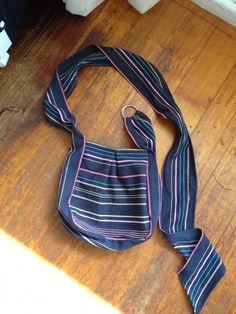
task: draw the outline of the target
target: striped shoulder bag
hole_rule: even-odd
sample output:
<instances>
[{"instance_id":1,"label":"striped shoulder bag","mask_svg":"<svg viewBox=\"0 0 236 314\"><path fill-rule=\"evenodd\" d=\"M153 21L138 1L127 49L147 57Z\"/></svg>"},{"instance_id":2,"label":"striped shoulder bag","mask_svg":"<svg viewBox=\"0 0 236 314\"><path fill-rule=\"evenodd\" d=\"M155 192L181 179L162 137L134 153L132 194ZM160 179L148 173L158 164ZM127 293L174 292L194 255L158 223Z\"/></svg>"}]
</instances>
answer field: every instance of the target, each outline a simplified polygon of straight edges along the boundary
<instances>
[{"instance_id":1,"label":"striped shoulder bag","mask_svg":"<svg viewBox=\"0 0 236 314\"><path fill-rule=\"evenodd\" d=\"M117 251L127 249L150 239L158 223L161 230L172 245L187 260L178 273L179 278L191 302L194 313L199 313L209 295L225 273L225 267L214 247L202 230L194 226L197 186L197 180L193 148L189 134L182 115L163 77L153 64L136 54L123 49L107 47L99 45L91 45L59 64L44 99L44 108L47 121L70 132L72 139L69 152L65 160L60 179L58 197L58 207L61 220L67 230L76 237L100 248ZM135 108L133 116L127 116L127 106L122 109L125 127L129 136L138 148L132 149L117 149L98 144L86 139L76 125L76 119L69 108L67 99L73 91L77 83L77 72L86 65L111 66L118 70L141 95L156 113L171 121L175 128L175 140L166 158L161 179L158 173L156 158L156 145L155 134L150 120L147 115Z\"/></svg>"}]
</instances>

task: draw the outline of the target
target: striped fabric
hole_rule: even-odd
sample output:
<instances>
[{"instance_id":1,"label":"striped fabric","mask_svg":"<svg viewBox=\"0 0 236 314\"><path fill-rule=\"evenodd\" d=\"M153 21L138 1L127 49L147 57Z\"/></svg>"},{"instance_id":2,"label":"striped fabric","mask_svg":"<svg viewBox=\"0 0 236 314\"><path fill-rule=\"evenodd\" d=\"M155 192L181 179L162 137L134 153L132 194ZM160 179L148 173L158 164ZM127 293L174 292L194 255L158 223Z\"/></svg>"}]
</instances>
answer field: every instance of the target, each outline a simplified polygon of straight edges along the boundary
<instances>
[{"instance_id":1,"label":"striped fabric","mask_svg":"<svg viewBox=\"0 0 236 314\"><path fill-rule=\"evenodd\" d=\"M116 251L126 249L150 239L158 223L161 230L172 245L186 260L184 265L178 273L180 281L191 301L194 313L200 312L208 296L226 272L225 267L214 247L202 230L195 228L194 223L197 189L197 182L193 146L181 112L160 72L151 63L139 56L123 49L91 45L71 57L60 64L48 89L44 101L44 106L46 117L49 123L67 130L72 136L72 143L64 164L59 185L58 200L58 206L61 219L66 229L75 236L98 247ZM115 149L88 141L76 126L76 119L70 110L66 99L70 96L77 83L77 72L85 65L112 66L118 70L143 97L156 113L171 121L175 127L175 140L167 156L161 180L158 173L156 158L156 143L154 131L150 119L138 109L132 117L125 117L124 121L127 132L136 145L137 149Z\"/></svg>"},{"instance_id":2,"label":"striped fabric","mask_svg":"<svg viewBox=\"0 0 236 314\"><path fill-rule=\"evenodd\" d=\"M150 233L150 218L147 205L147 161L148 157L146 151L136 150L115 150L86 141L85 149L79 173L72 193L71 204L71 210L74 221L81 229L91 233L91 237L95 234L98 238L104 235L110 240L124 240L146 238ZM112 241L110 241L110 246L112 245Z\"/></svg>"}]
</instances>

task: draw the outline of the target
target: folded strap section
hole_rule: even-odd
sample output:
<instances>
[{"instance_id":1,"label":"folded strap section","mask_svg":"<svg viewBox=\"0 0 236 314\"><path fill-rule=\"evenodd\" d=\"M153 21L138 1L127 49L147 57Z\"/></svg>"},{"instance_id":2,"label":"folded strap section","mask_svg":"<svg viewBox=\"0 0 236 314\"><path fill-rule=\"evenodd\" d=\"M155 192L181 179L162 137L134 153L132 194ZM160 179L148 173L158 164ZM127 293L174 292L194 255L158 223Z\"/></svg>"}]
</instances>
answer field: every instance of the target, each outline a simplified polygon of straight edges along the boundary
<instances>
[{"instance_id":1,"label":"folded strap section","mask_svg":"<svg viewBox=\"0 0 236 314\"><path fill-rule=\"evenodd\" d=\"M226 271L225 267L219 255L212 244L204 233L199 229L190 229L188 230L171 234L166 233L166 236L175 249L187 260L185 264L178 273L179 278L192 304L193 309L196 314L200 313L203 306L209 295L225 273Z\"/></svg>"},{"instance_id":2,"label":"folded strap section","mask_svg":"<svg viewBox=\"0 0 236 314\"><path fill-rule=\"evenodd\" d=\"M129 134L136 145L137 147L148 150L153 151L155 151L156 141L155 134L150 120L145 114L138 110L136 110L136 113L131 117L125 117L124 120L125 126Z\"/></svg>"}]
</instances>

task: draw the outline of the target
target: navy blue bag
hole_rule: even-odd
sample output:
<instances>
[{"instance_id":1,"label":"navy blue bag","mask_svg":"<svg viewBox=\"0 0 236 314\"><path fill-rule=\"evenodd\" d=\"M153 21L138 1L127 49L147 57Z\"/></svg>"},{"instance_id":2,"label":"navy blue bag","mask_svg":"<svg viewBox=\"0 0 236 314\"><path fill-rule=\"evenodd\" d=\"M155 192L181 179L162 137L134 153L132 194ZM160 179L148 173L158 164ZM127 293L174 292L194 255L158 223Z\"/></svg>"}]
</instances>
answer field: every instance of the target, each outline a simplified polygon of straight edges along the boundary
<instances>
[{"instance_id":1,"label":"navy blue bag","mask_svg":"<svg viewBox=\"0 0 236 314\"><path fill-rule=\"evenodd\" d=\"M149 62L140 56L120 48L114 48L97 45L91 45L59 64L53 79L47 91L44 101L44 106L46 117L49 123L62 128L71 133L72 139L71 146L63 167L59 186L58 199L58 207L61 220L68 231L78 238L98 247L110 250L123 250L148 240L154 232L158 222L161 230L176 250L186 259L186 263L178 273L180 280L186 291L191 301L194 313L199 313L208 296L225 273L225 267L214 247L202 230L194 227L194 223L197 189L197 180L193 147L181 112L160 72ZM134 149L117 149L92 142L87 140L76 125L76 119L70 110L66 99L71 95L77 83L77 72L85 65L112 66L118 70L143 97L156 113L171 121L175 127L175 139L166 159L161 180L158 173L156 158L156 145L155 134L150 119L142 112L136 109L132 116L125 116L126 105L122 112L127 133L138 148Z\"/></svg>"}]
</instances>

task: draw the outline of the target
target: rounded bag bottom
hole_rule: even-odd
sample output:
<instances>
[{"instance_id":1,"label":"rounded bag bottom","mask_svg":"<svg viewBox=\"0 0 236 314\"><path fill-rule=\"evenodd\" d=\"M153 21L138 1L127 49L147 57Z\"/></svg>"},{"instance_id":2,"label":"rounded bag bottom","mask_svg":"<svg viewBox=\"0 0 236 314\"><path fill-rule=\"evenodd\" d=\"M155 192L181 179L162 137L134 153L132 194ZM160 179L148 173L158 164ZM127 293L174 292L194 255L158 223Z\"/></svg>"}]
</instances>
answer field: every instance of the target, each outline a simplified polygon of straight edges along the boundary
<instances>
[{"instance_id":1,"label":"rounded bag bottom","mask_svg":"<svg viewBox=\"0 0 236 314\"><path fill-rule=\"evenodd\" d=\"M106 237L102 236L95 237L94 234L90 235L89 233L83 234L82 232L75 230L77 229L72 228L71 224L68 223L59 211L60 217L63 224L66 230L71 234L77 238L84 241L89 243L97 247L113 251L120 251L131 248L132 247L136 245L138 245L146 241L151 238L152 234L150 234L147 238L138 240L131 239L123 240L117 240L119 239L113 240L107 239Z\"/></svg>"}]
</instances>

